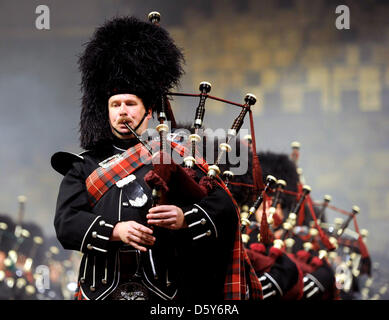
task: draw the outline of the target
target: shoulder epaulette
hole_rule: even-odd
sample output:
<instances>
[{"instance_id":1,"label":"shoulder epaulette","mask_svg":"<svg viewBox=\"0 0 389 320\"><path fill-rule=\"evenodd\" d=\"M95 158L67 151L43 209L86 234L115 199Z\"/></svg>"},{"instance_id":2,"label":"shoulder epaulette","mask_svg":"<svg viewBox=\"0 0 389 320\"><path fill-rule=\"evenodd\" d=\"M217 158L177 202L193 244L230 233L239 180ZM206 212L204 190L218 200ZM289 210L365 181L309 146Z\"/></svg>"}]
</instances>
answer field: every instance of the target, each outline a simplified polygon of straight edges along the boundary
<instances>
[{"instance_id":1,"label":"shoulder epaulette","mask_svg":"<svg viewBox=\"0 0 389 320\"><path fill-rule=\"evenodd\" d=\"M52 168L62 175L66 175L66 174L71 168L74 162L79 161L84 161L84 159L83 155L89 151L84 151L79 154L71 153L73 152L68 152L60 151L52 155L51 160L51 164Z\"/></svg>"}]
</instances>

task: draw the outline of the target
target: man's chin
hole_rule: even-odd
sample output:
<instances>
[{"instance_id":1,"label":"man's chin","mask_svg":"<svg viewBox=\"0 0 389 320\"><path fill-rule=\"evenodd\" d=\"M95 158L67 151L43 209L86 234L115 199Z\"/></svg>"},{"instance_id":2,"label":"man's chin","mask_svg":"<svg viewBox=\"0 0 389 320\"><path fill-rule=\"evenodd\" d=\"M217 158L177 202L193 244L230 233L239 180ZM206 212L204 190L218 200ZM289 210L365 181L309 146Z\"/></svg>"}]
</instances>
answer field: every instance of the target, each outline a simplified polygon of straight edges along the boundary
<instances>
[{"instance_id":1,"label":"man's chin","mask_svg":"<svg viewBox=\"0 0 389 320\"><path fill-rule=\"evenodd\" d=\"M115 129L111 131L113 132L113 134L120 139L127 139L133 137L133 134L127 129L124 130L124 129L119 130Z\"/></svg>"}]
</instances>

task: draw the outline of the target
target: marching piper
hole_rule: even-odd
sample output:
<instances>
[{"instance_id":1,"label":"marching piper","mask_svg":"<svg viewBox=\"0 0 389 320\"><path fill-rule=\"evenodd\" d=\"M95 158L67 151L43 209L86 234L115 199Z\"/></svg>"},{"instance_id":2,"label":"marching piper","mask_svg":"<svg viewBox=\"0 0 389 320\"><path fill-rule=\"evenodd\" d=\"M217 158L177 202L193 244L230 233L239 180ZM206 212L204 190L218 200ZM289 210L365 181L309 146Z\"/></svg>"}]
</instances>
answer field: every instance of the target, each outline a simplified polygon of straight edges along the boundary
<instances>
[{"instance_id":1,"label":"marching piper","mask_svg":"<svg viewBox=\"0 0 389 320\"><path fill-rule=\"evenodd\" d=\"M15 226L14 222L8 215L4 214L0 214L0 300L7 300L12 298L12 289L15 281L14 276L14 263L9 256L9 252L14 248L15 240L14 230Z\"/></svg>"}]
</instances>

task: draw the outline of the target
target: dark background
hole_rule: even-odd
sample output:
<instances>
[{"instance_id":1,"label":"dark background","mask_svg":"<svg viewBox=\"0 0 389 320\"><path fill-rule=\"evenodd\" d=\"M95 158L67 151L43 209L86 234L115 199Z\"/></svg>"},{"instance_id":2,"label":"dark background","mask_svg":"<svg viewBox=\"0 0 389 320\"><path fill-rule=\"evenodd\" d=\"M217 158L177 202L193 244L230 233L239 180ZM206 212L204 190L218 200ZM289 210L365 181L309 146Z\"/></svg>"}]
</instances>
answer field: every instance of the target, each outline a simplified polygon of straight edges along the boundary
<instances>
[{"instance_id":1,"label":"dark background","mask_svg":"<svg viewBox=\"0 0 389 320\"><path fill-rule=\"evenodd\" d=\"M27 195L25 220L39 223L47 235L54 235L53 218L57 194L61 176L50 167L50 156L58 150L80 152L78 141L78 126L80 107L79 73L77 66L77 58L96 26L115 15L135 15L146 20L149 11L159 11L162 16L161 24L168 29L186 56L185 76L178 91L197 93L200 81L212 82L212 95L241 102L248 91L255 94L259 100L254 108L257 149L290 153L290 143L296 140L301 143L300 165L303 170L306 183L312 187L313 198L320 202L325 194L331 194L333 205L348 211L356 204L362 209L358 217L359 227L369 229L367 244L376 268L384 278L388 269L389 179L389 5L387 1L258 0L138 1L121 0L109 1L54 1L1 0L0 5L0 170L1 177L0 211L16 218L18 210L17 195ZM230 106L208 101L205 127L228 128L239 111ZM177 119L191 121L198 100L180 99L172 103ZM350 30L338 30L335 25L336 18L335 7L342 4L349 6L351 21ZM38 30L35 26L36 15L35 8L42 3L50 8L50 30ZM330 211L327 217L331 221L340 214ZM247 120L243 128L249 128Z\"/></svg>"}]
</instances>

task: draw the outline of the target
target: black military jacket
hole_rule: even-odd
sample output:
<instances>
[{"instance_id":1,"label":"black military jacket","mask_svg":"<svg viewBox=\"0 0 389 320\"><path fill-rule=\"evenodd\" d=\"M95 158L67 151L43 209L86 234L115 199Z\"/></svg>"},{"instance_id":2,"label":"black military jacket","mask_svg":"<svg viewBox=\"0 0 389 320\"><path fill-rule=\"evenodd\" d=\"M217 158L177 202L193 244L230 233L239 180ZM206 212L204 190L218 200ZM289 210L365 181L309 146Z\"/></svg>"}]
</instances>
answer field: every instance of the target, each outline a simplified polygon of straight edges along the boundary
<instances>
[{"instance_id":1,"label":"black military jacket","mask_svg":"<svg viewBox=\"0 0 389 320\"><path fill-rule=\"evenodd\" d=\"M79 285L84 298L89 299L104 299L118 286L121 269L119 255L123 248L123 243L109 240L115 224L121 221L134 220L146 225L146 215L151 205L151 190L144 181L144 175L152 169L152 165L145 165L133 172L133 177L111 187L93 207L89 205L85 179L98 167L104 165L106 159L126 151L112 144L98 150L87 151L78 155L61 152L54 154L52 158L52 167L64 176L59 191L54 222L57 237L65 249L77 250L83 253L79 271ZM238 222L237 210L229 194L218 185L202 200L192 203L182 203L180 195L185 185L171 185L170 193L176 195L171 203L182 208L188 227L180 230L171 230L155 227L156 242L152 248L154 266L151 265L149 256L142 253L141 258L143 262L142 273L143 284L151 291L163 300L181 299L185 301L192 300L219 300L223 298L223 287L227 267L230 262L235 233ZM197 182L204 173L198 169L196 173ZM152 266L156 271L158 277L154 277ZM128 245L127 250L138 251Z\"/></svg>"}]
</instances>

